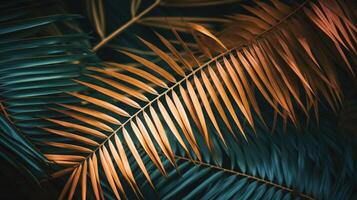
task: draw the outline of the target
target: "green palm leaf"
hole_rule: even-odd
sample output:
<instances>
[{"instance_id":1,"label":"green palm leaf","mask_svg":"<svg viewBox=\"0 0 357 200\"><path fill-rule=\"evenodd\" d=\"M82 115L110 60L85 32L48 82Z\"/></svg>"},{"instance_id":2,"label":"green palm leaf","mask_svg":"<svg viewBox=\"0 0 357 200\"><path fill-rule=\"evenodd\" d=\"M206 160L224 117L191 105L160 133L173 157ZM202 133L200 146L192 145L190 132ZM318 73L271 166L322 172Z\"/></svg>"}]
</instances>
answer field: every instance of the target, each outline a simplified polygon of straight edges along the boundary
<instances>
[{"instance_id":1,"label":"green palm leaf","mask_svg":"<svg viewBox=\"0 0 357 200\"><path fill-rule=\"evenodd\" d=\"M333 1L306 1L297 5L274 1L240 4L229 1L179 1L156 1L150 2L132 1L125 9L114 6L114 2L87 1L89 18L98 37L94 40L86 35L78 23L87 20L63 11L63 4L23 1L4 4L0 33L6 40L0 40L1 59L0 64L1 103L4 116L2 128L7 134L0 141L3 147L18 155L26 165L34 167L37 174L43 172L38 163L26 157L45 159L28 142L32 142L53 165L56 172L53 177L69 176L61 193L60 198L139 198L155 197L165 199L179 198L188 199L250 199L333 198L353 198L355 177L352 148L355 144L337 136L336 125L323 126L327 119L318 127L303 124L304 119L312 122L311 113L319 120L319 111L334 115L321 105L327 104L337 114L344 105L343 90L339 78L341 73L348 82L355 76L356 34L353 14L344 3ZM167 13L180 15L181 6L212 10L212 6L242 5L245 10L231 11L227 9L226 17L208 18L200 12L182 17L164 17ZM120 27L107 20L119 17L111 15L127 12L131 18ZM133 36L136 32L147 36L137 39ZM15 151L18 143L25 144L20 151ZM9 124L16 127L21 133L11 130ZM2 158L12 162L3 151ZM100 39L91 49L90 42ZM161 33L155 35L147 26ZM180 7L170 13L171 6ZM26 6L15 8L19 2ZM163 13L150 16L155 11ZM305 132L301 136L296 129ZM268 134L271 128L275 134ZM30 141L23 139L23 133Z\"/></svg>"}]
</instances>

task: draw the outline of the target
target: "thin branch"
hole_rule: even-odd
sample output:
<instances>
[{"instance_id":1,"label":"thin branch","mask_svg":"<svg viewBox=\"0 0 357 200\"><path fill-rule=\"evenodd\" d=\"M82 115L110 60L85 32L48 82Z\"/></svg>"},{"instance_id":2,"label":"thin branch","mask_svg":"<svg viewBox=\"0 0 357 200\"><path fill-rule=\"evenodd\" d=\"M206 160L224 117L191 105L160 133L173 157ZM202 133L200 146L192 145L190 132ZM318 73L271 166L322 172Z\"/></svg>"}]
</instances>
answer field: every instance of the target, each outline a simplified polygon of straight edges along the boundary
<instances>
[{"instance_id":1,"label":"thin branch","mask_svg":"<svg viewBox=\"0 0 357 200\"><path fill-rule=\"evenodd\" d=\"M307 195L296 191L290 188L277 184L267 180L263 179L250 175L240 172L229 169L223 168L219 166L214 165L207 163L195 160L190 159L183 157L175 155L175 158L179 160L183 160L191 162L197 165L198 165L210 168L217 170L223 171L229 173L239 176L245 177L256 181L261 182L268 185L284 190L297 195L303 198L311 200L313 200L315 199Z\"/></svg>"},{"instance_id":2,"label":"thin branch","mask_svg":"<svg viewBox=\"0 0 357 200\"><path fill-rule=\"evenodd\" d=\"M133 24L143 16L152 10L157 6L159 5L161 0L156 0L152 5L147 8L138 15L137 15L130 20L126 23L117 29L108 36L106 37L93 48L92 51L95 52L105 45L107 43L114 38L123 31L127 28Z\"/></svg>"}]
</instances>

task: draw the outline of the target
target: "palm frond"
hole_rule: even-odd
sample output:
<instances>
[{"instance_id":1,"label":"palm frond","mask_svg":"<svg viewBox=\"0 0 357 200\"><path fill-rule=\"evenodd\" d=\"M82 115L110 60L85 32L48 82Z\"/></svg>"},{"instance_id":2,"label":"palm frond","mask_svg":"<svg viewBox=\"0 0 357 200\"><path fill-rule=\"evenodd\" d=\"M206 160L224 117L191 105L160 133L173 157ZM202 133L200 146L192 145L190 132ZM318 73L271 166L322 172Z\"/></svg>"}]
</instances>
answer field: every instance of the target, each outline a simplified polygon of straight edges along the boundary
<instances>
[{"instance_id":1,"label":"palm frond","mask_svg":"<svg viewBox=\"0 0 357 200\"><path fill-rule=\"evenodd\" d=\"M3 166L6 166L5 162L11 165L11 166L15 168L26 177L37 184L39 179L48 178L48 175L46 171L47 165L47 160L27 139L17 131L2 117L0 117L1 128L0 131L0 136L1 152L0 156L1 160L5 161ZM21 165L16 164L15 160L16 161L20 162L21 159Z\"/></svg>"},{"instance_id":2,"label":"palm frond","mask_svg":"<svg viewBox=\"0 0 357 200\"><path fill-rule=\"evenodd\" d=\"M289 23L309 31L313 30L317 33L329 33L320 40L333 42L335 48L340 49L338 61L344 65L351 66L345 56L355 51L342 42L351 39L350 33L345 32L343 40L334 35L334 27L340 18L347 20L346 16L335 16L329 21L330 25L323 28L315 25L317 20L310 12L332 14L328 11L317 10L315 3L304 3L294 9L275 2L275 5L259 4L260 7L245 7L256 16L241 17L252 19L255 23L247 26L250 36L236 31L237 35L220 37L223 38L245 38L244 43L228 43L231 47L202 64L190 51L190 55L196 64L192 71L182 68L178 62L154 44L141 39L145 45L166 63L168 68L160 66L136 55L124 52L131 58L144 65L145 69L137 69L121 64L105 63L108 67L97 66L87 68L93 75L91 81L76 81L96 92L88 94L70 93L70 94L95 106L95 110L100 108L115 115L120 124L114 131L102 130L93 123L91 128L71 122L49 119L48 120L62 126L101 140L100 144L90 153L84 156L73 153L69 155L46 154L48 158L62 164L77 166L68 184L76 185L85 161L98 155L107 180L116 197L120 198L119 191L124 191L112 161L115 152L110 153L106 150L111 143L118 152L123 151L123 146L127 145L129 149L121 157L131 152L147 180L152 182L134 141L139 139L146 152L165 175L166 173L158 156L156 148L175 166L174 152L168 136L171 131L185 149L190 145L187 154L195 159L202 160L202 153L207 155L215 151L214 138L219 138L225 145L232 135L223 134L221 129L227 129L216 122L222 119L233 134L233 138L238 136L237 131L247 138L247 128L242 128L244 118L254 130L255 122L252 115L258 115L264 122L255 94L251 87L252 83L258 88L259 93L285 122L290 119L294 124L298 124L297 117L300 108L307 116L311 109L317 107L317 95L322 94L333 109L339 105L341 97L337 80L327 53L316 58L312 46L321 48L325 43L318 43L303 32L295 31ZM141 89L147 97L149 102L134 101L131 93L118 93L117 88L109 82L114 81L135 89L137 94ZM217 37L201 26L194 24L193 29L224 46ZM174 83L163 83L160 79L168 78L165 74L175 74L175 78L170 78ZM163 110L170 111L171 115L166 111L166 119L160 118L158 114ZM228 120L222 109L228 110L234 122ZM217 116L210 103L210 98L215 104L215 109L221 109ZM350 23L345 23L351 31L354 26ZM215 135L208 131L208 127L213 127ZM330 46L326 50L333 52L336 50ZM178 61L188 58L175 56ZM152 144L150 137L153 137L157 146ZM264 30L255 31L254 25ZM167 48L173 50L172 46L166 42ZM223 104L218 100L218 96L222 97ZM197 128L202 135L195 134ZM136 185L135 180L131 179L131 184ZM168 121L170 130L165 129ZM71 188L68 195L74 195ZM301 97L301 88L305 94ZM65 187L64 194L69 189ZM320 5L325 6L321 0ZM303 98L307 98L305 104ZM194 121L195 127L190 121ZM91 180L99 180L92 177Z\"/></svg>"},{"instance_id":3,"label":"palm frond","mask_svg":"<svg viewBox=\"0 0 357 200\"><path fill-rule=\"evenodd\" d=\"M337 130L336 123L323 124L324 128L319 128L312 125L302 130L309 135L308 139L302 134L295 132L294 126L289 126L287 132L280 128L273 137L261 129L257 130L258 137L253 136L249 137L250 144L242 141L235 145L234 151L224 152L217 152L221 160L215 160L212 155L205 156L202 161L189 159L180 147L175 153L176 167L172 166L169 160L160 152L162 163L167 172L167 176L162 176L160 171L150 159L145 150L139 147L138 151L150 174L155 190L150 185L143 174L135 175L136 179L139 183L140 190L144 193L144 197L162 199L205 199L236 198L249 199L270 197L274 199L322 199L326 198L349 199L354 195L355 190L351 187L356 180L353 170L354 163L353 159L354 153L346 137ZM101 185L106 191L108 198L113 198L114 194L107 185L106 181L102 180ZM136 171L138 167L131 155L127 155L132 169ZM128 189L126 194L129 199L136 198L135 194ZM336 166L336 168L325 168L328 166ZM126 179L124 174L118 178ZM335 155L339 155L337 161ZM322 117L322 122L326 118ZM343 155L348 155L345 159Z\"/></svg>"},{"instance_id":4,"label":"palm frond","mask_svg":"<svg viewBox=\"0 0 357 200\"><path fill-rule=\"evenodd\" d=\"M320 148L323 153L305 152L303 142L298 144L294 142L297 136L292 135L285 150L280 150L281 140L268 139L266 127L274 129L281 116L283 127L290 128L290 122L296 126L303 125L301 118L309 120L312 111L318 114L319 104L326 102L336 113L343 99L337 74L350 74L354 77L356 30L350 12L342 2L321 0L316 2L307 1L295 6L286 4L276 0L266 3L260 2L244 6L247 11L224 18L215 18L205 22L223 25L224 29L220 31L200 23L200 18L185 18L188 22L172 18L162 27L171 31L173 37L156 34L159 43L139 38L149 55L158 58L156 62L132 51L120 50L121 54L132 63L109 61L103 62L93 53L135 23L145 21L142 17L159 5L191 6L227 3L232 1L208 1L182 2L158 0L141 11L141 1L132 1L130 12L132 17L128 22L108 35L104 15L106 6L92 0L88 6L92 20L101 39L100 43L90 50L89 39L77 26L78 16L69 14L40 15L24 12L26 7L20 9L24 14L2 18L0 33L7 40L0 40L0 49L2 58L0 72L2 109L13 123L37 145L48 159L59 169L52 177L70 175L59 197L73 199L80 188L83 200L89 195L85 191L92 190L96 199L113 198L130 198L132 191L136 198L142 198L143 192L140 182L146 182L150 191L159 188L162 198L169 198L178 193L194 182L200 183L200 187L187 194L186 199L194 198L207 187L226 179L236 186L205 194L201 197L220 197L219 192L225 192L224 197L234 198L242 195L248 199L253 191L275 198L289 198L297 192L299 197L306 198L335 196L339 198L352 196L351 181L344 173L353 174L353 164L347 159L343 172L329 172L327 168L314 168L322 177L314 185L324 182L323 188L331 188L331 180L337 182L342 192L329 193L320 188L309 187L308 179L300 180L298 170L309 171L301 159L290 160L289 156L301 156L315 161L323 155L330 155L327 149L338 147L331 138L324 137L328 145L315 147L316 135L309 135L308 149ZM184 172L179 180L166 185L161 177L176 177L180 171ZM267 156L260 159L253 159L260 153ZM279 162L279 156L286 158L284 165ZM304 168L296 170L290 162ZM223 162L229 162L233 167L223 166ZM194 165L202 166L183 170ZM291 171L284 171L286 165ZM351 154L349 149L344 152Z\"/></svg>"}]
</instances>

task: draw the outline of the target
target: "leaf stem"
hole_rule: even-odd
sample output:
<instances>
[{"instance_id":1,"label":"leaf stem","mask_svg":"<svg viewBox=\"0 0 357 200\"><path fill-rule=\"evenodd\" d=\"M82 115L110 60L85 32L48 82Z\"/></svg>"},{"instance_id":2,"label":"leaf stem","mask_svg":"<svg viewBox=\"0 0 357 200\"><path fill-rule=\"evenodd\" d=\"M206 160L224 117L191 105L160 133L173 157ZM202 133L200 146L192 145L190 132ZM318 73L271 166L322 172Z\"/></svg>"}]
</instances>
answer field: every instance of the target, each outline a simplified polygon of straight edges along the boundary
<instances>
[{"instance_id":1,"label":"leaf stem","mask_svg":"<svg viewBox=\"0 0 357 200\"><path fill-rule=\"evenodd\" d=\"M160 98L162 97L171 91L184 81L186 80L195 74L199 71L204 67L207 66L218 59L236 49L234 48L231 49L218 55L212 59L194 70L179 81L167 89L162 93L157 96L149 102L135 113L128 119L122 124L101 143L93 152L94 153L100 148L113 136L128 123L134 119L136 117ZM89 154L84 160L88 159L92 154Z\"/></svg>"},{"instance_id":2,"label":"leaf stem","mask_svg":"<svg viewBox=\"0 0 357 200\"><path fill-rule=\"evenodd\" d=\"M143 16L149 12L153 9L158 5L159 5L161 0L156 0L152 5L147 8L138 15L137 15L123 25L121 26L113 32L98 43L92 50L94 52L98 51L98 50L115 37L127 28L131 26L133 24Z\"/></svg>"},{"instance_id":3,"label":"leaf stem","mask_svg":"<svg viewBox=\"0 0 357 200\"><path fill-rule=\"evenodd\" d=\"M198 165L214 169L237 175L238 176L242 176L247 178L250 179L275 187L279 189L285 190L289 192L297 195L306 199L312 200L315 199L311 197L302 193L296 191L290 188L274 183L273 182L250 175L240 172L214 165L200 161L189 159L188 158L175 155L175 158L179 160L183 160L191 162L195 164L196 165Z\"/></svg>"},{"instance_id":4,"label":"leaf stem","mask_svg":"<svg viewBox=\"0 0 357 200\"><path fill-rule=\"evenodd\" d=\"M179 81L177 82L173 85L157 96L140 109L136 112L128 119L122 124L103 141L97 148L93 150L93 152L88 155L82 162L87 159L92 155L96 153L98 149L99 149L121 129L141 113L147 108L152 105L152 104L171 91L183 82L187 80L198 72L202 70L207 66L233 51L238 51L246 47L249 43L245 44L244 44L239 47L235 47L228 50L216 56L197 68L192 71ZM286 17L285 17L279 22L277 24L273 26L269 29L260 34L251 40L250 42L254 40L271 31L279 25L284 21L285 21L298 11L303 7L307 4L306 3L310 1L311 0L305 0L300 6L293 11Z\"/></svg>"}]
</instances>

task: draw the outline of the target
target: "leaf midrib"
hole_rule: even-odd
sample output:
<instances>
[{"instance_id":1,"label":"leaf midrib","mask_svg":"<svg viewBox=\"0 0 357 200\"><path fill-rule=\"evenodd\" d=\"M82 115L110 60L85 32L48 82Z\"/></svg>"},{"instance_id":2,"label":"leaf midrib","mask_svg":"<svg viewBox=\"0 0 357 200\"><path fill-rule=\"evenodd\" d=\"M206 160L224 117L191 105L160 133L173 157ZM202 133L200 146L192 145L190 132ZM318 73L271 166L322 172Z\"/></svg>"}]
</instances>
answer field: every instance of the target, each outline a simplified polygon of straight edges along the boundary
<instances>
[{"instance_id":1,"label":"leaf midrib","mask_svg":"<svg viewBox=\"0 0 357 200\"><path fill-rule=\"evenodd\" d=\"M95 47L93 47L92 51L96 52L97 51L107 43L111 40L117 36L126 29L136 22L143 16L152 10L158 5L160 4L161 0L156 0L155 2L139 14L134 17L128 21L128 22L121 26L99 42Z\"/></svg>"},{"instance_id":2,"label":"leaf midrib","mask_svg":"<svg viewBox=\"0 0 357 200\"><path fill-rule=\"evenodd\" d=\"M254 181L260 182L264 184L284 190L297 195L303 198L311 200L314 200L314 198L310 196L285 186L254 176L244 173L240 172L230 169L225 168L208 163L200 161L194 160L184 157L175 155L175 158L179 160L182 160L194 163L196 165L202 166L213 169L233 174L239 176L245 177L249 179L256 180Z\"/></svg>"},{"instance_id":3,"label":"leaf midrib","mask_svg":"<svg viewBox=\"0 0 357 200\"><path fill-rule=\"evenodd\" d=\"M235 47L228 50L214 57L202 65L192 71L180 80L170 87L157 96L149 102L146 105L136 112L128 119L121 125L102 142L97 148L93 150L93 152L88 155L79 165L86 160L91 156L94 154L114 136L120 130L127 124L130 122L147 108L153 104L155 102L178 86L183 82L187 80L198 72L204 69L204 67L208 66L212 63L225 56L233 51L238 51L244 48L250 44L257 39L268 33L276 28L281 24L284 22L303 8L310 0L306 0L302 3L288 15L281 20L275 25L263 32L244 44L240 45L239 47Z\"/></svg>"},{"instance_id":4,"label":"leaf midrib","mask_svg":"<svg viewBox=\"0 0 357 200\"><path fill-rule=\"evenodd\" d=\"M102 142L95 150L84 159L85 160L87 159L97 151L109 140L121 129L127 124L130 122L147 108L157 101L162 97L171 91L183 82L189 78L194 75L199 71L201 70L206 66L207 66L218 59L232 51L236 50L236 48L232 48L232 49L220 54L204 64L197 68L187 75L184 78L177 82L173 85L157 96L149 102L135 113L121 125Z\"/></svg>"}]
</instances>

